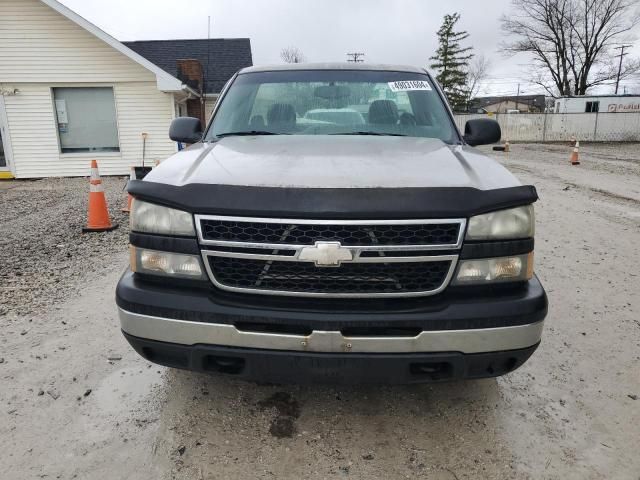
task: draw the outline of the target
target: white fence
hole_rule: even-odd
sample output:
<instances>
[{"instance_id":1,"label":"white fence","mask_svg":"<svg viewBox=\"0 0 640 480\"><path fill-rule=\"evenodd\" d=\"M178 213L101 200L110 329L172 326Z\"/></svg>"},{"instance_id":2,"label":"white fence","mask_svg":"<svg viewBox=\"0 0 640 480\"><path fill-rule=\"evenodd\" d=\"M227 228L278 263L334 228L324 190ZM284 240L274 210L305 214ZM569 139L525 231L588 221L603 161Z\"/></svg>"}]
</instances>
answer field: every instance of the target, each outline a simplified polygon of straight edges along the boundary
<instances>
[{"instance_id":1,"label":"white fence","mask_svg":"<svg viewBox=\"0 0 640 480\"><path fill-rule=\"evenodd\" d=\"M605 142L640 142L640 112L618 113L606 113L544 113L510 114L495 114L489 117L485 114L455 115L456 124L463 132L465 123L468 119L477 118L492 118L498 121L501 127L503 140L529 142L544 142L569 141L574 138L580 141Z\"/></svg>"}]
</instances>

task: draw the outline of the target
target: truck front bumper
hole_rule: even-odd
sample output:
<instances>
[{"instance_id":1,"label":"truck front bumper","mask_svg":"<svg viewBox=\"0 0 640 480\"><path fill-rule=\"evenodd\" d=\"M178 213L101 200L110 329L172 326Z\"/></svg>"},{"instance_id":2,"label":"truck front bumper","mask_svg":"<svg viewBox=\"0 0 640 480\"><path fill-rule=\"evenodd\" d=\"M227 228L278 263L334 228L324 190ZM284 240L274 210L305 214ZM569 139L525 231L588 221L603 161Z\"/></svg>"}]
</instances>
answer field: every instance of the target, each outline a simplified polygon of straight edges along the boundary
<instances>
[{"instance_id":1,"label":"truck front bumper","mask_svg":"<svg viewBox=\"0 0 640 480\"><path fill-rule=\"evenodd\" d=\"M168 286L146 281L126 271L118 286L116 295L122 330L129 343L148 361L172 367L225 374L265 382L395 383L414 383L461 378L477 378L501 375L517 368L529 358L540 342L547 305L546 295L536 277L515 292L460 297L443 295L441 300L414 304L395 309L387 301L374 311L346 311L343 302L322 311L311 307L294 310L275 305L238 304L220 297L210 290Z\"/></svg>"}]
</instances>

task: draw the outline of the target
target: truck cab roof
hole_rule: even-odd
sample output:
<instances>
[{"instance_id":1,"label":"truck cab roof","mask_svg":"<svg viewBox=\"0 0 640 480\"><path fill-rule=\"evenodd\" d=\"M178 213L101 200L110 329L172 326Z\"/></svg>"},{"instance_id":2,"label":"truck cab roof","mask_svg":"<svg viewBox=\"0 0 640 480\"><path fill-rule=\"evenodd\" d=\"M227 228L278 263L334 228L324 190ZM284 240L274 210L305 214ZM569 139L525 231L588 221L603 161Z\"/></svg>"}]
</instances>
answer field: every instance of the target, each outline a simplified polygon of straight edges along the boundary
<instances>
[{"instance_id":1,"label":"truck cab roof","mask_svg":"<svg viewBox=\"0 0 640 480\"><path fill-rule=\"evenodd\" d=\"M315 70L353 70L397 72L418 73L422 74L426 73L425 69L419 67L404 65L372 64L345 62L328 62L326 63L307 63L285 64L277 64L258 66L247 67L239 71L239 74L278 71L293 71L300 70L304 71Z\"/></svg>"}]
</instances>

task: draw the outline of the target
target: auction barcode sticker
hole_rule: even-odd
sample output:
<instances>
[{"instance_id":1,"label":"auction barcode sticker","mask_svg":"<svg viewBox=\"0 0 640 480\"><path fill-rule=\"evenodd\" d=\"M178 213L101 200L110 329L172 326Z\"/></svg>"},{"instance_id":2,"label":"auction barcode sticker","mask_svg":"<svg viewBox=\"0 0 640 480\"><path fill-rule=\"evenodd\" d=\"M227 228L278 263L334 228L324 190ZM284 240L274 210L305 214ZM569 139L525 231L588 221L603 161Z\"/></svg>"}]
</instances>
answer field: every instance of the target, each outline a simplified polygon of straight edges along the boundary
<instances>
[{"instance_id":1,"label":"auction barcode sticker","mask_svg":"<svg viewBox=\"0 0 640 480\"><path fill-rule=\"evenodd\" d=\"M428 91L433 90L427 81L417 80L408 80L404 81L388 82L389 88L394 92L408 91L421 90L426 90Z\"/></svg>"}]
</instances>

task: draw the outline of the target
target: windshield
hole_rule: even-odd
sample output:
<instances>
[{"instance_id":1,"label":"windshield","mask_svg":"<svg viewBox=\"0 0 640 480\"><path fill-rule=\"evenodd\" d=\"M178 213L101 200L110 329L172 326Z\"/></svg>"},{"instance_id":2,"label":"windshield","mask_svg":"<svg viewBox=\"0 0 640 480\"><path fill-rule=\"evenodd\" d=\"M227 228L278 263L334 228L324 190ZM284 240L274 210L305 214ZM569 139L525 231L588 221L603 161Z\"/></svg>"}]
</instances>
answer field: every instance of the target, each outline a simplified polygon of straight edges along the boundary
<instances>
[{"instance_id":1,"label":"windshield","mask_svg":"<svg viewBox=\"0 0 640 480\"><path fill-rule=\"evenodd\" d=\"M226 93L205 137L205 141L213 141L224 136L243 135L386 135L437 138L447 143L457 143L459 139L443 102L426 74L382 71L318 70L291 70L240 74Z\"/></svg>"}]
</instances>

